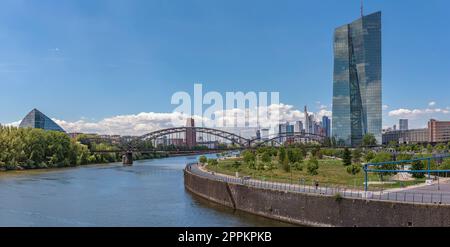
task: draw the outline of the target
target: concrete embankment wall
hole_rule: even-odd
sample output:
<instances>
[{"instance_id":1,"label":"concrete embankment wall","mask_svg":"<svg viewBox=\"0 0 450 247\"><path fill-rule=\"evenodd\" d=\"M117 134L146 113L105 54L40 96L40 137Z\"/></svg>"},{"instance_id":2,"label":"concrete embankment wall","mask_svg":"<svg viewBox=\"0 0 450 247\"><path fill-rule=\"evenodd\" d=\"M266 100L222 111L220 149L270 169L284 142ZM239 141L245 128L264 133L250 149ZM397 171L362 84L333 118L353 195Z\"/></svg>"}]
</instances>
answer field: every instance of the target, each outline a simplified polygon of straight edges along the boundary
<instances>
[{"instance_id":1,"label":"concrete embankment wall","mask_svg":"<svg viewBox=\"0 0 450 247\"><path fill-rule=\"evenodd\" d=\"M279 191L223 182L196 175L188 171L184 171L184 181L186 189L197 195L223 205L254 214L296 224L310 226L346 226L350 227L383 226L391 227L414 226L450 226L450 205L415 204L359 199L352 199L342 198L338 200L333 196L325 196L321 195Z\"/></svg>"}]
</instances>

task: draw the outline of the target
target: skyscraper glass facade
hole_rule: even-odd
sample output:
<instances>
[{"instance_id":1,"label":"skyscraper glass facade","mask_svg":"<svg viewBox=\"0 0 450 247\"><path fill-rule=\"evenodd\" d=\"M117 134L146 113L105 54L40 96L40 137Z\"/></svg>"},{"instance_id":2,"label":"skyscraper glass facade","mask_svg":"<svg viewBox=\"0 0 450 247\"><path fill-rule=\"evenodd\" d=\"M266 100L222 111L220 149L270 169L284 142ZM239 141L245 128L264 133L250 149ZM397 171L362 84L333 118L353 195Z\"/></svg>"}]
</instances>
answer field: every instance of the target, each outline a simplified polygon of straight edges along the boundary
<instances>
[{"instance_id":1,"label":"skyscraper glass facade","mask_svg":"<svg viewBox=\"0 0 450 247\"><path fill-rule=\"evenodd\" d=\"M381 143L382 133L382 124L381 59L381 12L377 12L372 14L365 16L349 24L340 27L335 30L334 37L334 65L332 135L339 142L354 146L361 144L364 135L371 132L376 138L378 143Z\"/></svg>"}]
</instances>

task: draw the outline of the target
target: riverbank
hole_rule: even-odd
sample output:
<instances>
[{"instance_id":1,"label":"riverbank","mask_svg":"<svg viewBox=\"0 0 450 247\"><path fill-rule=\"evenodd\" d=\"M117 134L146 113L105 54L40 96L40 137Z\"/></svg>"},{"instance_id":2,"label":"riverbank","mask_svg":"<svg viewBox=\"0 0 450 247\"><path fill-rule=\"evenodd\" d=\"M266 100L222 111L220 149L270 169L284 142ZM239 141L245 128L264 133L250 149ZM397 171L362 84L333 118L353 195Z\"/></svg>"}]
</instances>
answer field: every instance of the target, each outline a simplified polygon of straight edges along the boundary
<instances>
[{"instance_id":1,"label":"riverbank","mask_svg":"<svg viewBox=\"0 0 450 247\"><path fill-rule=\"evenodd\" d=\"M316 193L308 193L288 190L288 186L272 187L264 187L265 184L250 183L246 184L242 183L237 179L222 179L218 176L202 173L194 166L190 169L185 169L184 176L186 189L195 194L204 198L235 209L269 218L300 225L313 226L345 226L350 227L359 226L363 227L376 226L395 227L418 226L450 226L450 205L443 205L427 203L414 203L358 198L348 198L341 196Z\"/></svg>"},{"instance_id":2,"label":"riverbank","mask_svg":"<svg viewBox=\"0 0 450 247\"><path fill-rule=\"evenodd\" d=\"M60 167L52 167L40 168L38 167L34 168L22 169L0 170L0 176L4 175L25 174L30 174L34 172L38 173L43 172L48 172L61 170L65 170L83 167L90 167L103 166L115 164L121 165L123 164L119 161L115 161L113 162L97 163L81 165L64 166ZM148 158L138 159L134 161L141 161L150 160L161 159L170 157L172 156L165 156L167 157L160 156L162 157L154 158Z\"/></svg>"}]
</instances>

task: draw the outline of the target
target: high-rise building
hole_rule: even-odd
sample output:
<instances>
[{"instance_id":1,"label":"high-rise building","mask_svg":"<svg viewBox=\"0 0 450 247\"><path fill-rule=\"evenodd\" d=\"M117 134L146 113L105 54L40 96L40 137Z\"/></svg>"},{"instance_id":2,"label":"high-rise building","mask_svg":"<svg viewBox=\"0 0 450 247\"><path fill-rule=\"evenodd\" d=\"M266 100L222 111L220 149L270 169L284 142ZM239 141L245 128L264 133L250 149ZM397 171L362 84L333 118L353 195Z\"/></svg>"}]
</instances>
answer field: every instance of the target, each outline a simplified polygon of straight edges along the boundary
<instances>
[{"instance_id":1,"label":"high-rise building","mask_svg":"<svg viewBox=\"0 0 450 247\"><path fill-rule=\"evenodd\" d=\"M303 132L303 122L301 121L296 121L294 127L294 132L299 133Z\"/></svg>"},{"instance_id":2,"label":"high-rise building","mask_svg":"<svg viewBox=\"0 0 450 247\"><path fill-rule=\"evenodd\" d=\"M399 119L399 130L408 130L408 119Z\"/></svg>"},{"instance_id":3,"label":"high-rise building","mask_svg":"<svg viewBox=\"0 0 450 247\"><path fill-rule=\"evenodd\" d=\"M428 122L429 140L429 141L433 143L442 142L449 142L450 140L450 121L438 121L434 119L432 119Z\"/></svg>"},{"instance_id":4,"label":"high-rise building","mask_svg":"<svg viewBox=\"0 0 450 247\"><path fill-rule=\"evenodd\" d=\"M322 119L322 127L324 130L325 135L326 137L330 137L331 135L331 121L328 116L323 116Z\"/></svg>"},{"instance_id":5,"label":"high-rise building","mask_svg":"<svg viewBox=\"0 0 450 247\"><path fill-rule=\"evenodd\" d=\"M55 131L65 132L61 127L48 117L37 109L33 109L32 111L27 114L21 122L19 126L21 128L36 128Z\"/></svg>"},{"instance_id":6,"label":"high-rise building","mask_svg":"<svg viewBox=\"0 0 450 247\"><path fill-rule=\"evenodd\" d=\"M293 127L295 126L288 123L286 123L286 131L288 134L289 135L293 135L295 127Z\"/></svg>"},{"instance_id":7,"label":"high-rise building","mask_svg":"<svg viewBox=\"0 0 450 247\"><path fill-rule=\"evenodd\" d=\"M315 134L315 123L314 114L313 116L312 114L308 116L308 128L307 133Z\"/></svg>"},{"instance_id":8,"label":"high-rise building","mask_svg":"<svg viewBox=\"0 0 450 247\"><path fill-rule=\"evenodd\" d=\"M186 130L185 137L186 141L186 145L188 148L192 148L196 146L197 145L196 140L196 132L194 128L192 127L195 127L195 122L193 118L188 118L186 122Z\"/></svg>"},{"instance_id":9,"label":"high-rise building","mask_svg":"<svg viewBox=\"0 0 450 247\"><path fill-rule=\"evenodd\" d=\"M311 130L312 124L310 122L310 118L307 110L307 106L305 106L304 109L304 120L305 124L304 129L305 127L305 133L312 133L310 132Z\"/></svg>"},{"instance_id":10,"label":"high-rise building","mask_svg":"<svg viewBox=\"0 0 450 247\"><path fill-rule=\"evenodd\" d=\"M363 17L349 24L336 28L334 35L334 64L332 126L332 134L338 142L343 142L347 145L355 146L361 144L364 135L370 133L374 135L378 143L381 143L382 131L382 95L381 86L382 82L381 67L381 12L377 12Z\"/></svg>"}]
</instances>

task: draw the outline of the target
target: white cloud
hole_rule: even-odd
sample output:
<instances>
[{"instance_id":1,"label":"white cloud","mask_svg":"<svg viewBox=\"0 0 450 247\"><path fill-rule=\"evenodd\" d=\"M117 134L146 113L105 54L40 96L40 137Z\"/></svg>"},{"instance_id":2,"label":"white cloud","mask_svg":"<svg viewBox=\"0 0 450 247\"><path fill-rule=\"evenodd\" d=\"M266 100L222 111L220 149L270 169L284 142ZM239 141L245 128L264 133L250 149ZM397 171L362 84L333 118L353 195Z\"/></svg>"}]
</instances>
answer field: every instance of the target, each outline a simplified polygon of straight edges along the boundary
<instances>
[{"instance_id":1,"label":"white cloud","mask_svg":"<svg viewBox=\"0 0 450 247\"><path fill-rule=\"evenodd\" d=\"M161 129L181 126L185 126L187 117L191 117L178 112L170 113L141 112L137 114L121 115L105 118L99 121L90 120L84 117L79 120L72 122L54 118L54 121L69 133L87 133L129 135L133 135L137 136ZM260 114L267 113L279 112L279 118L275 119L270 119L262 124L260 123L260 127L268 126L272 129L280 123L288 122L292 123L296 121L304 121L304 113L293 106L280 103L281 104L273 104L264 108L260 108ZM247 122L251 127L222 127L222 129L246 136L254 135L258 122L258 118L250 114ZM226 113L245 113L245 110L239 109L232 109L225 112L216 112L216 121L225 121L229 123L234 123L233 116ZM197 126L201 126L202 121L204 126L211 127L213 120L197 116L193 116ZM314 114L315 120L320 121L324 115L331 117L331 111L324 108L315 113L308 112ZM6 125L13 126L19 126L20 120Z\"/></svg>"},{"instance_id":2,"label":"white cloud","mask_svg":"<svg viewBox=\"0 0 450 247\"><path fill-rule=\"evenodd\" d=\"M436 102L434 101L430 101L432 102L429 102L428 106L432 107L436 105Z\"/></svg>"},{"instance_id":3,"label":"white cloud","mask_svg":"<svg viewBox=\"0 0 450 247\"><path fill-rule=\"evenodd\" d=\"M21 121L14 121L16 122L8 123L4 124L4 126L18 127L20 125Z\"/></svg>"},{"instance_id":4,"label":"white cloud","mask_svg":"<svg viewBox=\"0 0 450 247\"><path fill-rule=\"evenodd\" d=\"M390 107L387 105L383 105L382 108L384 110L386 110Z\"/></svg>"},{"instance_id":5,"label":"white cloud","mask_svg":"<svg viewBox=\"0 0 450 247\"><path fill-rule=\"evenodd\" d=\"M399 108L401 109L394 110L389 112L389 116L394 117L398 117L413 118L413 119L425 116L432 117L433 115L442 114L449 114L450 110L446 109L436 108L416 109L409 109Z\"/></svg>"}]
</instances>

